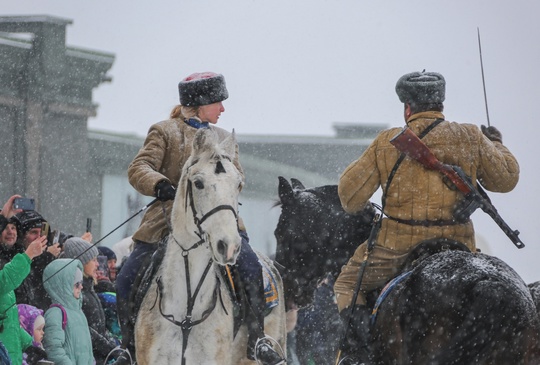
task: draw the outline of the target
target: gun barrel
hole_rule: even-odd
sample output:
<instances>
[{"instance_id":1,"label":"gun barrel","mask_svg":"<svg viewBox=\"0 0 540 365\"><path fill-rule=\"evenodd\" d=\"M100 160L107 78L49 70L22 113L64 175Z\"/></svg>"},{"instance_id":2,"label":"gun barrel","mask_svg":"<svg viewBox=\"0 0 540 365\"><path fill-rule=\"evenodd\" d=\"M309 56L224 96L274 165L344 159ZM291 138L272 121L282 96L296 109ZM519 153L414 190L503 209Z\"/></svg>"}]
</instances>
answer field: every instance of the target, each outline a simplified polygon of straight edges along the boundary
<instances>
[{"instance_id":1,"label":"gun barrel","mask_svg":"<svg viewBox=\"0 0 540 365\"><path fill-rule=\"evenodd\" d=\"M514 244L518 249L524 248L525 247L524 243L520 240L519 235L520 232L517 230L512 230L499 214L495 207L484 199L483 199L483 204L481 205L481 209L490 216L493 220Z\"/></svg>"}]
</instances>

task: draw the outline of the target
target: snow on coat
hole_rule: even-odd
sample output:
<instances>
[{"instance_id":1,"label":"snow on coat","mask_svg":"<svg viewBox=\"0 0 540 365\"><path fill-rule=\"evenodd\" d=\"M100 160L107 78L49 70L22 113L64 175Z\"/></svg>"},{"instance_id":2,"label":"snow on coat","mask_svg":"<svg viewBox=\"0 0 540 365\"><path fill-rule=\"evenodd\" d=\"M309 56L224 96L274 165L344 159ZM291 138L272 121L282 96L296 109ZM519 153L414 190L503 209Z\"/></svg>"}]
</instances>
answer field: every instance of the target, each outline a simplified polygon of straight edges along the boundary
<instances>
[{"instance_id":1,"label":"snow on coat","mask_svg":"<svg viewBox=\"0 0 540 365\"><path fill-rule=\"evenodd\" d=\"M193 140L197 129L190 126L183 122L183 118L164 120L151 126L143 146L128 168L128 176L130 184L140 193L147 196L154 196L154 190L157 183L162 180L167 180L176 187L180 179L181 171L183 166L191 154ZM162 204L154 204L147 209L139 228L133 236L135 240L151 243L159 242L162 238L168 234L168 228L162 210ZM217 133L220 142L224 140L231 134L221 128L211 125L210 128ZM234 160L235 165L243 176L243 171L238 160L238 146L236 146L236 152ZM173 201L165 201L164 205L170 218Z\"/></svg>"},{"instance_id":2,"label":"snow on coat","mask_svg":"<svg viewBox=\"0 0 540 365\"><path fill-rule=\"evenodd\" d=\"M508 192L514 188L519 178L519 166L516 159L502 143L489 141L476 126L445 121L430 131L423 140L442 163L460 166L474 183L478 179L487 190L498 192ZM455 204L463 197L459 191L451 190L444 182L439 172L427 169L412 159L406 158L402 163L392 181L386 198L385 215L405 220L451 220ZM384 188L400 152L389 142L402 128L394 128L381 132L360 158L348 166L340 178L338 192L344 209L351 214L361 210L372 195L382 184ZM464 243L471 249L475 248L473 223L448 226L410 226L385 218L378 237L377 244L394 250L406 250L415 244L426 239L441 237L449 237ZM412 115L407 124L416 134L420 133L437 118L444 118L444 114L437 112L425 112Z\"/></svg>"}]
</instances>

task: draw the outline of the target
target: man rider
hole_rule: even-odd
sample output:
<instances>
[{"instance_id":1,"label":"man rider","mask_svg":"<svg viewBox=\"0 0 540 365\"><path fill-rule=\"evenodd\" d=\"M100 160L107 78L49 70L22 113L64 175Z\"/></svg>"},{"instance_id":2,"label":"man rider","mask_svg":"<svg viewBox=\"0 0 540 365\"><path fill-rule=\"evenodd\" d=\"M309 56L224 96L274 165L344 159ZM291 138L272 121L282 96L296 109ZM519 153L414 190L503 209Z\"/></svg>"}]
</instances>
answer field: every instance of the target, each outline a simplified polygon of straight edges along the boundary
<instances>
[{"instance_id":1,"label":"man rider","mask_svg":"<svg viewBox=\"0 0 540 365\"><path fill-rule=\"evenodd\" d=\"M446 184L439 172L427 169L414 160L406 157L398 167L388 187L388 179L401 153L389 142L402 128L391 128L380 133L362 155L348 166L340 177L338 192L344 210L350 213L361 211L378 188L382 187L385 201L384 215L374 248L369 257L356 303L351 303L359 271L366 252L366 242L361 244L347 264L343 267L334 287L340 312L345 317L351 304L356 305L348 332L345 350L358 349L357 356L365 361L369 358L369 333L368 321L371 311L366 305L366 293L382 287L395 276L409 253L418 243L427 239L448 238L463 243L472 251L476 251L473 225L471 221L459 222L452 218L455 207L463 197L460 192L452 189ZM422 140L442 163L460 166L474 183L478 180L483 187L493 192L509 192L516 186L519 176L519 165L512 153L502 143L502 135L496 128L444 121L443 104L445 97L445 79L438 72L414 72L401 76L396 85L396 92L404 107L405 124L418 136L433 123L438 121Z\"/></svg>"}]
</instances>

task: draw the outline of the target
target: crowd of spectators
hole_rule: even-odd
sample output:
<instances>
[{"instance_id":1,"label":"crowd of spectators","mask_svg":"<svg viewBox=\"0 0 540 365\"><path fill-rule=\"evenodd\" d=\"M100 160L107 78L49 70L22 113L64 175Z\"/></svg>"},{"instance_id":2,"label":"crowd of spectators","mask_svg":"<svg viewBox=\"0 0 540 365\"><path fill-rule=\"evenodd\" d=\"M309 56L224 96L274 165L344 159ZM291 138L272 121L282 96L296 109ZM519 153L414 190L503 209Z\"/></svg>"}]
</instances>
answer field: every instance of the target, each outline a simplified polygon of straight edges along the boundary
<instances>
[{"instance_id":1,"label":"crowd of spectators","mask_svg":"<svg viewBox=\"0 0 540 365\"><path fill-rule=\"evenodd\" d=\"M48 222L41 214L34 210L15 209L13 202L20 195L14 195L8 199L0 212L0 363L11 365L57 364L88 365L114 364L121 338L116 315L116 298L114 281L116 276L116 256L110 248L93 246L91 233L87 232L78 237L55 230L51 230Z\"/></svg>"}]
</instances>

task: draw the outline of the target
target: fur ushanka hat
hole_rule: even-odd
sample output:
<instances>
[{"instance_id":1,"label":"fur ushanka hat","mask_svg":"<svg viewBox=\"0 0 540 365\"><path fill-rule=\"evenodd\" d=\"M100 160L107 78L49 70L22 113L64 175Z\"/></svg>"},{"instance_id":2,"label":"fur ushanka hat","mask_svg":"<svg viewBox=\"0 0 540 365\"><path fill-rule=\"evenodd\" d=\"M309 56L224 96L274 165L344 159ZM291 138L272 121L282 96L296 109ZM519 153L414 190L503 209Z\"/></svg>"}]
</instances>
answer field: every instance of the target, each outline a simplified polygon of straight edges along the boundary
<instances>
[{"instance_id":1,"label":"fur ushanka hat","mask_svg":"<svg viewBox=\"0 0 540 365\"><path fill-rule=\"evenodd\" d=\"M211 104L222 101L227 99L229 95L226 87L225 80L223 75L211 72L193 73L181 81L178 86L179 90L180 104L189 107L199 106Z\"/></svg>"},{"instance_id":2,"label":"fur ushanka hat","mask_svg":"<svg viewBox=\"0 0 540 365\"><path fill-rule=\"evenodd\" d=\"M398 81L396 85L396 92L399 98L402 103L426 104L437 103L442 103L445 99L445 79L441 74L434 72L426 72L415 72L404 75Z\"/></svg>"}]
</instances>

